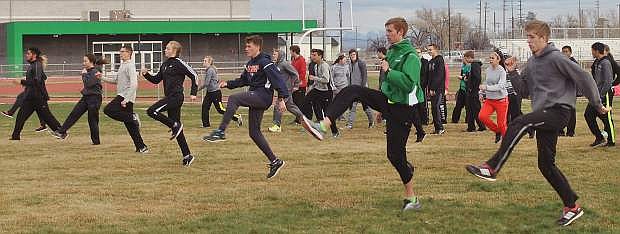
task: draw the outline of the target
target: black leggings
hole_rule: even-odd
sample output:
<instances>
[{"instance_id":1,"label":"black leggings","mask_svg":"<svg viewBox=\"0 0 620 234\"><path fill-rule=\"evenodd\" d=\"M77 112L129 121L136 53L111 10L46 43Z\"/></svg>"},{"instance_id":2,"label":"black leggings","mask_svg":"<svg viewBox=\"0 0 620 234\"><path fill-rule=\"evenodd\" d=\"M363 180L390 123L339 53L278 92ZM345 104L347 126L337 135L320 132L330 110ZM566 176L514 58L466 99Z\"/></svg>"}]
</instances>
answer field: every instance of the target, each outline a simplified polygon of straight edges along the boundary
<instances>
[{"instance_id":1,"label":"black leggings","mask_svg":"<svg viewBox=\"0 0 620 234\"><path fill-rule=\"evenodd\" d=\"M108 103L104 109L104 113L111 118L117 121L123 122L127 130L131 137L135 147L137 151L147 146L144 143L139 130L139 126L135 123L133 113L133 102L127 102L126 107L122 107L121 103L125 98L121 96L117 96L109 103Z\"/></svg>"},{"instance_id":2,"label":"black leggings","mask_svg":"<svg viewBox=\"0 0 620 234\"><path fill-rule=\"evenodd\" d=\"M23 105L25 101L26 95L25 91L23 91L17 96L15 101L13 105L7 112L11 114L12 114L16 113L19 108ZM46 125L43 119L45 119L41 116L40 112L36 112L41 126L45 126Z\"/></svg>"},{"instance_id":3,"label":"black leggings","mask_svg":"<svg viewBox=\"0 0 620 234\"><path fill-rule=\"evenodd\" d=\"M326 110L332 103L333 95L333 91L330 90L326 91L322 91L315 89L313 89L305 96L306 104L311 103L314 110L314 114L319 121L324 119L325 116L327 116ZM336 125L336 121L332 121L332 123L330 127L332 134L337 134L339 131ZM350 103L347 108L351 108L351 103ZM338 118L331 118L330 119L335 120Z\"/></svg>"},{"instance_id":4,"label":"black leggings","mask_svg":"<svg viewBox=\"0 0 620 234\"><path fill-rule=\"evenodd\" d=\"M223 115L226 111L226 109L223 105L222 100L222 94L221 90L211 92L207 92L205 96L204 97L202 104L202 116L201 114L202 122L203 126L209 126L210 124L209 112L212 104L214 106L217 112ZM238 121L237 117L233 115L232 118L233 121Z\"/></svg>"},{"instance_id":5,"label":"black leggings","mask_svg":"<svg viewBox=\"0 0 620 234\"><path fill-rule=\"evenodd\" d=\"M598 139L604 139L596 119L598 117L602 121L604 125L604 129L608 134L608 142L615 143L615 129L614 125L611 111L606 114L600 114L596 108L589 104L588 104L585 111L584 116L588 126L592 134ZM608 93L602 99L603 106L607 107L607 106L611 107L613 99L610 97L614 97Z\"/></svg>"},{"instance_id":6,"label":"black leggings","mask_svg":"<svg viewBox=\"0 0 620 234\"><path fill-rule=\"evenodd\" d=\"M493 157L486 162L497 173L501 170L511 153L525 133L530 129L536 130L536 134L538 154L538 168L546 179L558 193L566 207L574 207L575 201L579 198L571 188L567 179L555 164L556 149L558 137L558 131L567 125L570 117L570 113L573 109L567 106L556 105L552 107L523 115L513 120L509 125L506 133L500 147Z\"/></svg>"},{"instance_id":7,"label":"black leggings","mask_svg":"<svg viewBox=\"0 0 620 234\"><path fill-rule=\"evenodd\" d=\"M87 96L83 96L75 106L59 130L62 133L66 133L81 117L84 113L88 112L88 122L90 130L91 140L93 144L100 144L99 131L99 110L101 106L102 100L102 95L89 95Z\"/></svg>"},{"instance_id":8,"label":"black leggings","mask_svg":"<svg viewBox=\"0 0 620 234\"><path fill-rule=\"evenodd\" d=\"M387 125L387 157L399 174L403 184L409 183L413 176L413 166L407 162L406 146L412 124L416 123L420 123L419 115L414 106L410 106L405 104L388 104L388 98L380 91L360 86L348 86L339 92L336 96L333 103L327 108L326 115L330 120L334 121L346 111L351 105L355 101L364 103L374 110L382 113L382 117L386 119Z\"/></svg>"},{"instance_id":9,"label":"black leggings","mask_svg":"<svg viewBox=\"0 0 620 234\"><path fill-rule=\"evenodd\" d=\"M181 123L181 108L183 104L184 98L182 94L173 94L173 95L165 97L157 102L147 109L147 114L152 118L160 122L170 128L172 128L175 122ZM191 154L189 147L184 136L183 130L176 139L181 151L182 157ZM163 115L162 112L167 112L168 116Z\"/></svg>"}]
</instances>

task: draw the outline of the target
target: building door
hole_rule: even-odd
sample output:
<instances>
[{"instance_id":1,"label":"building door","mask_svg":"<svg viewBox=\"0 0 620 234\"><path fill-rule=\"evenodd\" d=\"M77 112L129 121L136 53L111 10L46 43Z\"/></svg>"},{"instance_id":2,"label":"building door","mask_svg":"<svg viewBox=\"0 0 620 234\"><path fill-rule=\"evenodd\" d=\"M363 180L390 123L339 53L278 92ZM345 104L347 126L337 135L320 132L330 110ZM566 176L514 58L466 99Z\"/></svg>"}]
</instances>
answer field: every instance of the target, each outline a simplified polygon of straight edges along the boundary
<instances>
[{"instance_id":1,"label":"building door","mask_svg":"<svg viewBox=\"0 0 620 234\"><path fill-rule=\"evenodd\" d=\"M158 72L159 66L161 65L162 55L162 41L118 41L116 42L93 42L93 51L96 56L103 57L111 64L103 66L103 69L111 75L115 75L119 68L121 63L119 50L123 46L128 45L132 47L134 51L132 58L136 65L136 69L138 70L144 67L154 73Z\"/></svg>"}]
</instances>

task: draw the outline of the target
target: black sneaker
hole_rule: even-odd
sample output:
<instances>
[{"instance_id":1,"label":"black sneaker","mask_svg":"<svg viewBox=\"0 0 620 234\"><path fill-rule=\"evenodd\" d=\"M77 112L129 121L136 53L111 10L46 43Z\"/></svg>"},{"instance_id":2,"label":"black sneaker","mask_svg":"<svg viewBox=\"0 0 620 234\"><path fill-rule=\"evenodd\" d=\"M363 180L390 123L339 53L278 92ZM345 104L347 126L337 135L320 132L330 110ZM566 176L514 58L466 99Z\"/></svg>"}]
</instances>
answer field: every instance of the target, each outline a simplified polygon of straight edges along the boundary
<instances>
[{"instance_id":1,"label":"black sneaker","mask_svg":"<svg viewBox=\"0 0 620 234\"><path fill-rule=\"evenodd\" d=\"M497 144L498 143L502 140L502 135L500 133L496 133L495 140L494 142Z\"/></svg>"},{"instance_id":2,"label":"black sneaker","mask_svg":"<svg viewBox=\"0 0 620 234\"><path fill-rule=\"evenodd\" d=\"M604 146L607 147L615 147L615 143L613 142L608 141L606 145Z\"/></svg>"},{"instance_id":3,"label":"black sneaker","mask_svg":"<svg viewBox=\"0 0 620 234\"><path fill-rule=\"evenodd\" d=\"M416 197L415 202L412 202L412 201L408 199L404 199L403 201L403 205L402 209L403 213L404 211L415 210L420 210L421 208L422 207L420 201Z\"/></svg>"},{"instance_id":4,"label":"black sneaker","mask_svg":"<svg viewBox=\"0 0 620 234\"><path fill-rule=\"evenodd\" d=\"M441 129L439 130L435 130L433 133L433 135L443 135L445 133L445 129Z\"/></svg>"},{"instance_id":5,"label":"black sneaker","mask_svg":"<svg viewBox=\"0 0 620 234\"><path fill-rule=\"evenodd\" d=\"M226 141L225 133L224 131L217 129L212 132L212 133L208 135L203 137L203 141L212 142Z\"/></svg>"},{"instance_id":6,"label":"black sneaker","mask_svg":"<svg viewBox=\"0 0 620 234\"><path fill-rule=\"evenodd\" d=\"M209 124L204 124L203 123L202 128L209 128L212 126Z\"/></svg>"},{"instance_id":7,"label":"black sneaker","mask_svg":"<svg viewBox=\"0 0 620 234\"><path fill-rule=\"evenodd\" d=\"M483 131L486 131L487 129L483 127L479 128L476 130L481 132Z\"/></svg>"},{"instance_id":8,"label":"black sneaker","mask_svg":"<svg viewBox=\"0 0 620 234\"><path fill-rule=\"evenodd\" d=\"M595 139L595 141L591 144L589 145L592 147L596 147L594 148L602 146L607 142L603 139Z\"/></svg>"},{"instance_id":9,"label":"black sneaker","mask_svg":"<svg viewBox=\"0 0 620 234\"><path fill-rule=\"evenodd\" d=\"M41 126L33 131L38 132L42 132L48 130L48 127L45 125L41 125Z\"/></svg>"},{"instance_id":10,"label":"black sneaker","mask_svg":"<svg viewBox=\"0 0 620 234\"><path fill-rule=\"evenodd\" d=\"M66 139L66 138L68 134L66 132L62 133L61 132L57 130L58 131L50 131L51 134L58 139L62 140Z\"/></svg>"},{"instance_id":11,"label":"black sneaker","mask_svg":"<svg viewBox=\"0 0 620 234\"><path fill-rule=\"evenodd\" d=\"M421 133L423 134L417 134L416 141L414 142L418 143L422 142L425 138L426 137L426 133Z\"/></svg>"},{"instance_id":12,"label":"black sneaker","mask_svg":"<svg viewBox=\"0 0 620 234\"><path fill-rule=\"evenodd\" d=\"M558 134L559 137L563 137L567 135L566 134L564 131L560 131Z\"/></svg>"},{"instance_id":13,"label":"black sneaker","mask_svg":"<svg viewBox=\"0 0 620 234\"><path fill-rule=\"evenodd\" d=\"M187 155L183 157L182 161L182 165L185 167L189 167L193 162L195 158L195 157L190 154L191 155Z\"/></svg>"},{"instance_id":14,"label":"black sneaker","mask_svg":"<svg viewBox=\"0 0 620 234\"><path fill-rule=\"evenodd\" d=\"M323 140L324 139L323 132L320 127L320 123L316 123L303 116L302 127L303 125L304 129L317 139L319 140Z\"/></svg>"},{"instance_id":15,"label":"black sneaker","mask_svg":"<svg viewBox=\"0 0 620 234\"><path fill-rule=\"evenodd\" d=\"M7 111L4 111L0 112L1 114L9 118L13 118L13 113L11 113Z\"/></svg>"},{"instance_id":16,"label":"black sneaker","mask_svg":"<svg viewBox=\"0 0 620 234\"><path fill-rule=\"evenodd\" d=\"M18 137L10 137L9 140L12 141L20 141L20 138Z\"/></svg>"},{"instance_id":17,"label":"black sneaker","mask_svg":"<svg viewBox=\"0 0 620 234\"><path fill-rule=\"evenodd\" d=\"M481 166L467 165L466 168L468 172L482 179L490 181L494 181L496 180L496 176L493 170L486 163Z\"/></svg>"},{"instance_id":18,"label":"black sneaker","mask_svg":"<svg viewBox=\"0 0 620 234\"><path fill-rule=\"evenodd\" d=\"M557 224L561 226L567 226L580 217L584 214L583 208L582 208L578 205L577 205L573 208L564 207L563 209L561 218L557 221Z\"/></svg>"},{"instance_id":19,"label":"black sneaker","mask_svg":"<svg viewBox=\"0 0 620 234\"><path fill-rule=\"evenodd\" d=\"M277 175L279 171L285 164L285 162L284 161L280 159L277 159L272 162L268 164L269 168L269 172L267 175L267 179L273 178L273 177Z\"/></svg>"},{"instance_id":20,"label":"black sneaker","mask_svg":"<svg viewBox=\"0 0 620 234\"><path fill-rule=\"evenodd\" d=\"M368 128L374 128L375 127L375 123L373 122L369 122L368 124Z\"/></svg>"},{"instance_id":21,"label":"black sneaker","mask_svg":"<svg viewBox=\"0 0 620 234\"><path fill-rule=\"evenodd\" d=\"M137 150L135 151L142 154L146 154L150 152L150 149L146 146L144 146L144 147Z\"/></svg>"},{"instance_id":22,"label":"black sneaker","mask_svg":"<svg viewBox=\"0 0 620 234\"><path fill-rule=\"evenodd\" d=\"M170 140L172 140L176 138L182 132L183 128L183 124L179 122L175 122L172 128L171 129L171 135Z\"/></svg>"}]
</instances>

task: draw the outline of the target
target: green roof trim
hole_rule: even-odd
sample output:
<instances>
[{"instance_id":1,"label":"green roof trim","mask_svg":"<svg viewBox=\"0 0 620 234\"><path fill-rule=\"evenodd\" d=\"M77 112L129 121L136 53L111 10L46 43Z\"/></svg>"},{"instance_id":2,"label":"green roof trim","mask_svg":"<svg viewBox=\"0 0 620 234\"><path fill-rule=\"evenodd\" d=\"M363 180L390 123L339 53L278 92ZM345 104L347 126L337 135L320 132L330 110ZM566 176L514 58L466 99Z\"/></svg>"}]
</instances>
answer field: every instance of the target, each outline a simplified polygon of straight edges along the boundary
<instances>
[{"instance_id":1,"label":"green roof trim","mask_svg":"<svg viewBox=\"0 0 620 234\"><path fill-rule=\"evenodd\" d=\"M301 33L303 28L301 20L250 20L246 21L100 21L96 22L84 21L55 21L33 22L13 22L7 23L7 60L9 64L16 65L22 63L23 43L23 36L32 35L68 35L101 34L155 34L218 33L224 34L229 33ZM319 23L315 20L305 20L306 28L317 28Z\"/></svg>"}]
</instances>

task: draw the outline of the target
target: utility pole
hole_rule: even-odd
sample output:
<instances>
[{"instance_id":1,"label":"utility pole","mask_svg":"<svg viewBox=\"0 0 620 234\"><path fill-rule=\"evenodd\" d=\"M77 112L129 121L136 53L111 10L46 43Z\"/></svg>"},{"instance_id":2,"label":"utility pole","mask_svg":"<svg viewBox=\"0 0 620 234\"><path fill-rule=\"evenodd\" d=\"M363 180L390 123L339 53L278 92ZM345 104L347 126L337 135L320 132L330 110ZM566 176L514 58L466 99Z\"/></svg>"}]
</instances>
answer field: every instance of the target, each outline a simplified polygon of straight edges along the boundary
<instances>
[{"instance_id":1,"label":"utility pole","mask_svg":"<svg viewBox=\"0 0 620 234\"><path fill-rule=\"evenodd\" d=\"M323 2L323 9L322 14L323 24L323 28L326 28L326 0L322 0ZM326 51L326 37L325 32L327 31L323 31L322 34L322 47L324 54Z\"/></svg>"},{"instance_id":2,"label":"utility pole","mask_svg":"<svg viewBox=\"0 0 620 234\"><path fill-rule=\"evenodd\" d=\"M487 18L488 6L488 2L485 2L484 11L484 32L483 30L484 34L482 35L484 35L484 39L488 38L487 37Z\"/></svg>"},{"instance_id":3,"label":"utility pole","mask_svg":"<svg viewBox=\"0 0 620 234\"><path fill-rule=\"evenodd\" d=\"M579 0L578 3L578 11L579 9L578 16L579 24L579 28L583 28L582 17L581 1L582 0Z\"/></svg>"},{"instance_id":4,"label":"utility pole","mask_svg":"<svg viewBox=\"0 0 620 234\"><path fill-rule=\"evenodd\" d=\"M451 9L450 0L448 0L448 51L450 54L451 50Z\"/></svg>"},{"instance_id":5,"label":"utility pole","mask_svg":"<svg viewBox=\"0 0 620 234\"><path fill-rule=\"evenodd\" d=\"M479 3L478 7L479 13L479 32L483 31L482 30L482 20L483 16L482 9L482 0L480 0Z\"/></svg>"},{"instance_id":6,"label":"utility pole","mask_svg":"<svg viewBox=\"0 0 620 234\"><path fill-rule=\"evenodd\" d=\"M458 14L459 27L458 25L459 29L458 30L459 34L458 32L459 38L459 42L462 46L463 45L462 34L463 34L462 29L462 14L460 11ZM620 4L619 7L620 9Z\"/></svg>"},{"instance_id":7,"label":"utility pole","mask_svg":"<svg viewBox=\"0 0 620 234\"><path fill-rule=\"evenodd\" d=\"M620 28L620 4L617 4L618 8L618 26L617 24L616 28Z\"/></svg>"},{"instance_id":8,"label":"utility pole","mask_svg":"<svg viewBox=\"0 0 620 234\"><path fill-rule=\"evenodd\" d=\"M507 0L503 0L503 20L502 18L503 24L503 29L502 33L504 38L507 38L506 29L506 4Z\"/></svg>"},{"instance_id":9,"label":"utility pole","mask_svg":"<svg viewBox=\"0 0 620 234\"><path fill-rule=\"evenodd\" d=\"M357 50L358 46L358 30L359 26L354 26L355 30L355 48L353 49Z\"/></svg>"},{"instance_id":10,"label":"utility pole","mask_svg":"<svg viewBox=\"0 0 620 234\"><path fill-rule=\"evenodd\" d=\"M522 6L522 0L519 0L519 25L518 25L521 29L523 26L523 21Z\"/></svg>"},{"instance_id":11,"label":"utility pole","mask_svg":"<svg viewBox=\"0 0 620 234\"><path fill-rule=\"evenodd\" d=\"M9 0L9 22L12 22L12 0Z\"/></svg>"},{"instance_id":12,"label":"utility pole","mask_svg":"<svg viewBox=\"0 0 620 234\"><path fill-rule=\"evenodd\" d=\"M514 2L511 1L511 31L512 39L515 39L515 35L514 37L515 31L515 26L514 21L515 23L514 12Z\"/></svg>"},{"instance_id":13,"label":"utility pole","mask_svg":"<svg viewBox=\"0 0 620 234\"><path fill-rule=\"evenodd\" d=\"M598 0L595 1L596 13L596 22L594 23L598 23L598 21L600 17L600 1Z\"/></svg>"},{"instance_id":14,"label":"utility pole","mask_svg":"<svg viewBox=\"0 0 620 234\"><path fill-rule=\"evenodd\" d=\"M342 23L342 6L343 2L342 1L338 1L339 9L339 27L341 28L340 31L340 53L344 52L343 51L343 32L342 28L343 24Z\"/></svg>"}]
</instances>

